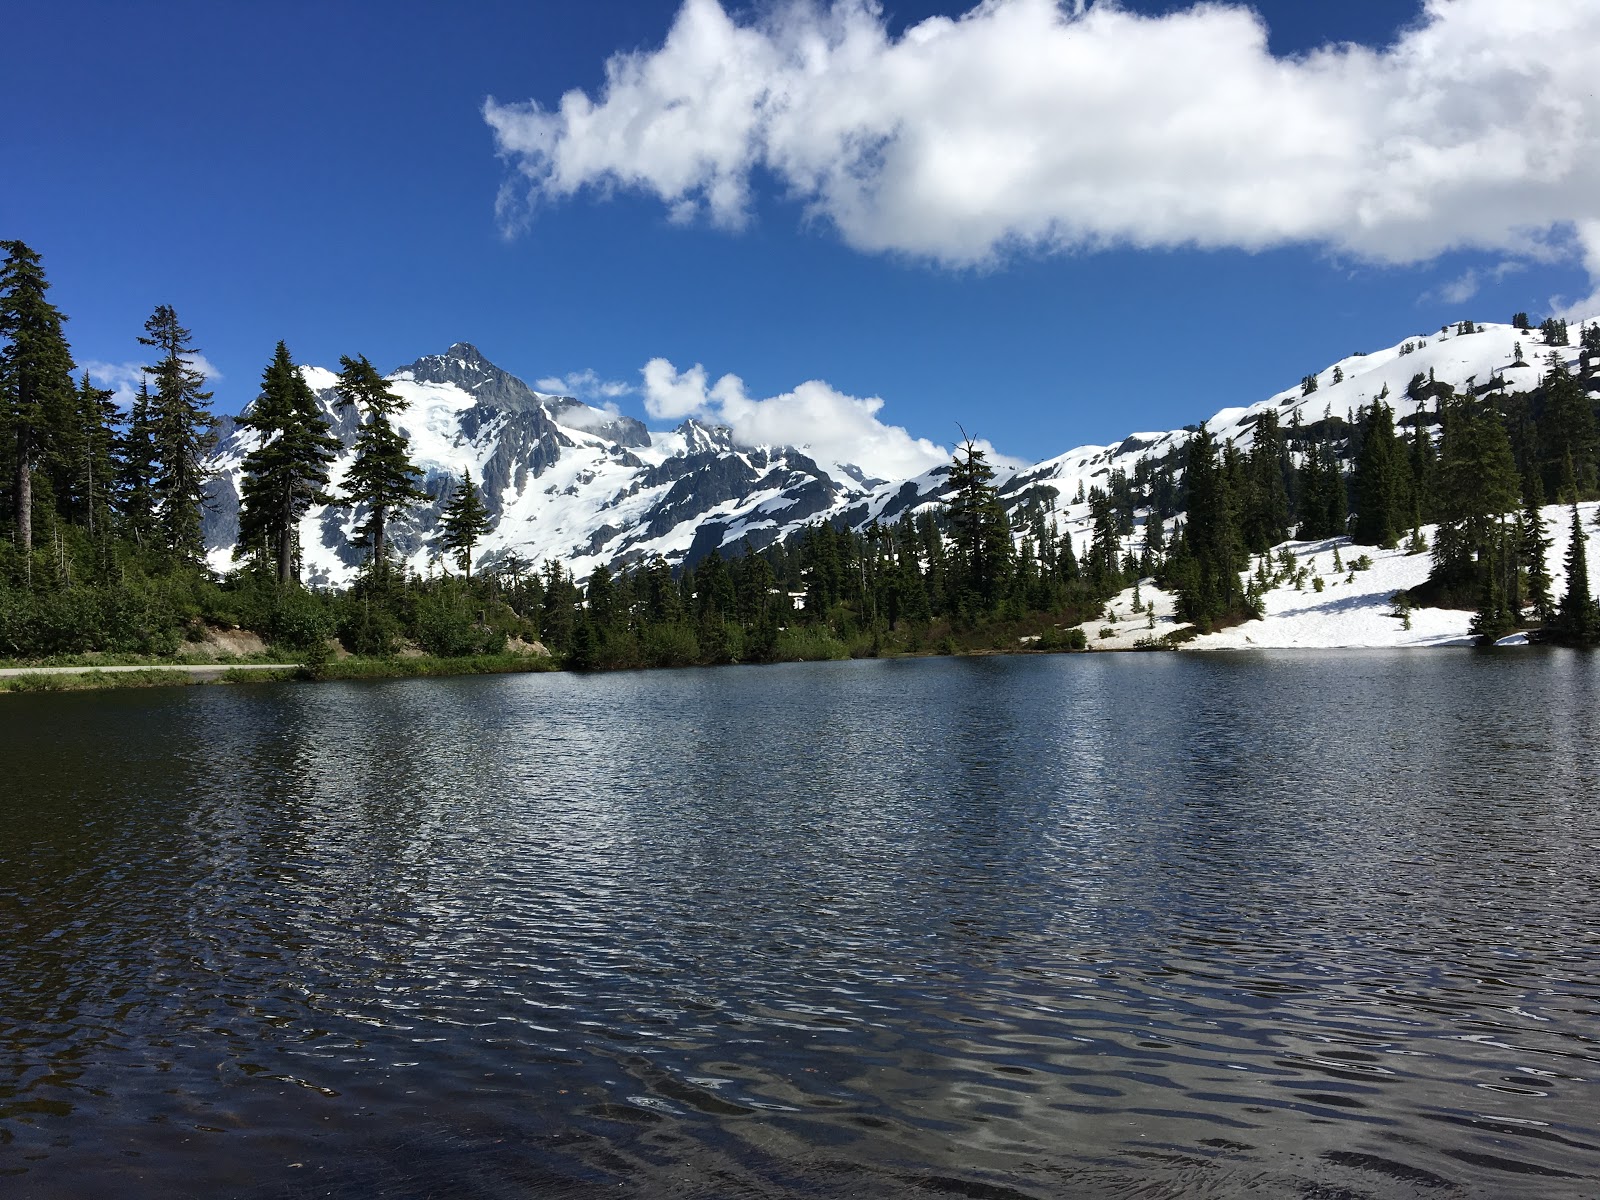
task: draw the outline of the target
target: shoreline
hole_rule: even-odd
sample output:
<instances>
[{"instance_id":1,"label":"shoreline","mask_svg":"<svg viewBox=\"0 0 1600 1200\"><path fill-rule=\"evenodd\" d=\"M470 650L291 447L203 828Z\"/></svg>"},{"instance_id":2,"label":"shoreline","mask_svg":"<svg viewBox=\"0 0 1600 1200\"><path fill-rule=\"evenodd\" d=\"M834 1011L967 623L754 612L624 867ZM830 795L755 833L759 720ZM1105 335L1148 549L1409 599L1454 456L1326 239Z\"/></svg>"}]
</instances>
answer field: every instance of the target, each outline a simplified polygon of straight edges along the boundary
<instances>
[{"instance_id":1,"label":"shoreline","mask_svg":"<svg viewBox=\"0 0 1600 1200\"><path fill-rule=\"evenodd\" d=\"M876 655L869 658L802 659L675 666L633 666L582 671L557 664L553 659L517 657L358 659L316 667L293 663L225 663L189 664L166 662L96 666L0 666L0 696L10 694L137 689L153 687L295 682L314 683L388 679L469 677L474 675L548 673L607 674L617 671L646 671L771 666L802 662L888 661L906 659L1113 655L1160 653L1215 655L1270 653L1329 654L1412 651L1549 649L1520 633L1488 647L1465 640L1399 644L1360 644L1333 646L1293 646L1245 644L1203 645L1192 641L1141 646L1119 645L1073 649L976 649L949 654L931 650Z\"/></svg>"}]
</instances>

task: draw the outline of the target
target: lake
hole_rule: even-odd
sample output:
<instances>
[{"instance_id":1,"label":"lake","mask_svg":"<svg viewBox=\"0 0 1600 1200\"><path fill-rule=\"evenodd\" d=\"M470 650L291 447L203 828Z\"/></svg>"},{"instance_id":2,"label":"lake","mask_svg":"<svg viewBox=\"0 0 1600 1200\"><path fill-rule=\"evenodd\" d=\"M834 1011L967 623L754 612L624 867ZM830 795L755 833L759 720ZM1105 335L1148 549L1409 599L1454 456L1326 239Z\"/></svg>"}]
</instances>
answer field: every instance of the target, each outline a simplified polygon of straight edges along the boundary
<instances>
[{"instance_id":1,"label":"lake","mask_svg":"<svg viewBox=\"0 0 1600 1200\"><path fill-rule=\"evenodd\" d=\"M165 689L0 698L0 1193L8 1197L979 1197L1595 1197L1600 1179L1600 656L1536 651L937 658L641 673Z\"/></svg>"}]
</instances>

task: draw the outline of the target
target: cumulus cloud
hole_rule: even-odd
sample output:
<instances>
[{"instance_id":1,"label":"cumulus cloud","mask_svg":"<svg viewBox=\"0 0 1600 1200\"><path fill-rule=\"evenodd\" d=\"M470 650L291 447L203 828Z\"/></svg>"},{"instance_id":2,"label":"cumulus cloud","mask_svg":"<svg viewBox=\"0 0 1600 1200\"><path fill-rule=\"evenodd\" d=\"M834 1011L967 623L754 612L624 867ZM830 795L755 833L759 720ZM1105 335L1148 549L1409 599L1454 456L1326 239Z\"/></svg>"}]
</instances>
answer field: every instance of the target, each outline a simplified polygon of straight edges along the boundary
<instances>
[{"instance_id":1,"label":"cumulus cloud","mask_svg":"<svg viewBox=\"0 0 1600 1200\"><path fill-rule=\"evenodd\" d=\"M743 445L782 445L800 448L825 463L853 464L872 476L886 479L907 478L949 461L949 451L923 438L914 438L903 427L884 424L877 416L884 403L879 397L859 398L844 394L821 380L810 380L779 396L753 399L741 378L727 373L708 386L708 373L699 363L681 372L666 358L654 358L643 368L645 409L654 419L681 420L691 417L728 426L736 442ZM994 462L1017 466L1016 460L995 455L992 447L981 443Z\"/></svg>"},{"instance_id":2,"label":"cumulus cloud","mask_svg":"<svg viewBox=\"0 0 1600 1200\"><path fill-rule=\"evenodd\" d=\"M563 376L552 376L537 380L535 386L540 392L572 397L590 402L598 402L609 411L616 411L615 399L635 393L636 388L628 382L604 379L590 367L580 371L570 372Z\"/></svg>"},{"instance_id":3,"label":"cumulus cloud","mask_svg":"<svg viewBox=\"0 0 1600 1200\"><path fill-rule=\"evenodd\" d=\"M115 363L96 360L89 360L79 364L81 371L86 371L97 386L114 390L114 402L125 408L131 405L141 383L146 377L147 364L136 362ZM204 375L210 384L223 378L222 374L203 354L191 354L185 360Z\"/></svg>"},{"instance_id":4,"label":"cumulus cloud","mask_svg":"<svg viewBox=\"0 0 1600 1200\"><path fill-rule=\"evenodd\" d=\"M930 18L893 37L873 0L797 1L734 18L718 0L685 0L661 47L612 56L597 94L569 91L555 107L488 100L482 112L512 173L498 199L502 219L513 225L541 203L622 187L657 195L674 218L737 228L749 220L753 180L773 176L812 218L830 223L851 246L961 266L987 264L1014 252L1090 250L1108 246L1242 248L1313 244L1370 261L1407 264L1466 247L1535 257L1579 251L1600 281L1600 96L1593 84L1600 4L1517 4L1499 0L1427 0L1416 23L1386 49L1334 44L1299 58L1274 57L1260 16L1239 3L1209 3L1159 16L1053 0L985 0L960 19Z\"/></svg>"}]
</instances>

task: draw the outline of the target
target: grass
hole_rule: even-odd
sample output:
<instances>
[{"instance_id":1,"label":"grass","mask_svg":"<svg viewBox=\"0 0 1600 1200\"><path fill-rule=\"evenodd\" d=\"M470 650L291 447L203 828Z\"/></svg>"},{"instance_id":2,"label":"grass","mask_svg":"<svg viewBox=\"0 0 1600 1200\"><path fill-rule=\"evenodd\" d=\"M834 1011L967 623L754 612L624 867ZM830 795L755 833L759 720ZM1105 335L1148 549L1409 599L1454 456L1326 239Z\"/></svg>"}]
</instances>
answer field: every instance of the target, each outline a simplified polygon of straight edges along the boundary
<instances>
[{"instance_id":1,"label":"grass","mask_svg":"<svg viewBox=\"0 0 1600 1200\"><path fill-rule=\"evenodd\" d=\"M216 682L226 678L197 676L191 673L168 669L153 668L146 670L109 673L97 670L71 674L27 674L0 678L0 693L53 692L183 685ZM269 672L230 673L249 678L273 674Z\"/></svg>"},{"instance_id":2,"label":"grass","mask_svg":"<svg viewBox=\"0 0 1600 1200\"><path fill-rule=\"evenodd\" d=\"M0 692L31 693L194 685L324 680L347 680L538 672L557 669L550 659L507 654L458 658L354 658L317 665L296 665L267 670L224 669L204 674L174 668L171 658L139 670L113 672L96 669L75 673L30 673L0 678ZM101 665L144 665L97 663Z\"/></svg>"},{"instance_id":3,"label":"grass","mask_svg":"<svg viewBox=\"0 0 1600 1200\"><path fill-rule=\"evenodd\" d=\"M293 677L300 679L331 680L431 677L459 675L545 672L559 669L550 658L521 655L503 654L455 658L421 657L393 658L352 658L302 666L293 671ZM244 675L270 674L251 672Z\"/></svg>"}]
</instances>

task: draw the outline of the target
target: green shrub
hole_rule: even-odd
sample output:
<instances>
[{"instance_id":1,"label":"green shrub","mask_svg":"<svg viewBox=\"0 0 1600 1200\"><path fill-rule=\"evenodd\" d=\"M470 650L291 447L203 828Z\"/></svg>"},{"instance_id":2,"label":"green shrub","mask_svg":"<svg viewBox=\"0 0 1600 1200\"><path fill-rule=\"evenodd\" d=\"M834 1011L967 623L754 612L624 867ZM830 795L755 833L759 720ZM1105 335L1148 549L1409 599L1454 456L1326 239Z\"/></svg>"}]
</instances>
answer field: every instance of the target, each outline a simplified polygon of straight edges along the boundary
<instances>
[{"instance_id":1,"label":"green shrub","mask_svg":"<svg viewBox=\"0 0 1600 1200\"><path fill-rule=\"evenodd\" d=\"M782 661L820 661L850 658L848 646L824 626L808 626L781 630L776 645L776 657Z\"/></svg>"}]
</instances>

